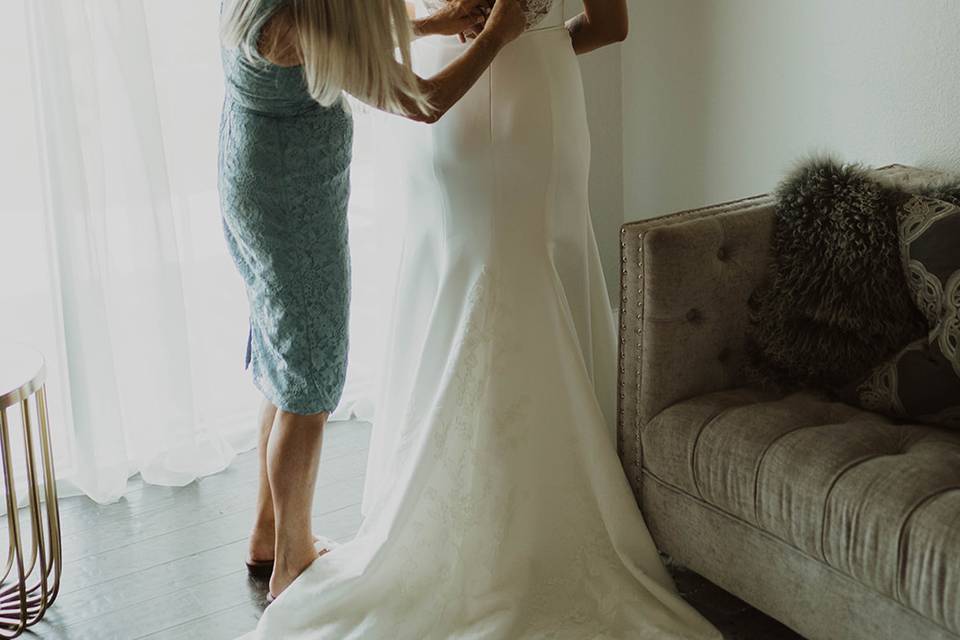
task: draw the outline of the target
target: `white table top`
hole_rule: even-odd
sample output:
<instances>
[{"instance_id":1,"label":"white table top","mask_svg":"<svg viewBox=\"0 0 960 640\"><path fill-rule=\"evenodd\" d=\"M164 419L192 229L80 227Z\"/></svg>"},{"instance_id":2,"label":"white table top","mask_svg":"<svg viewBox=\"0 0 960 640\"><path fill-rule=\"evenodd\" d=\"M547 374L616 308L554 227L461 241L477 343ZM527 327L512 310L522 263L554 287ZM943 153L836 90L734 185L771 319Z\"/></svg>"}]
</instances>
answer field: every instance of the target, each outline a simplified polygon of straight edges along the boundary
<instances>
[{"instance_id":1,"label":"white table top","mask_svg":"<svg viewBox=\"0 0 960 640\"><path fill-rule=\"evenodd\" d=\"M25 345L14 343L0 342L0 409L12 406L36 392L44 382L46 373L44 357L37 351Z\"/></svg>"}]
</instances>

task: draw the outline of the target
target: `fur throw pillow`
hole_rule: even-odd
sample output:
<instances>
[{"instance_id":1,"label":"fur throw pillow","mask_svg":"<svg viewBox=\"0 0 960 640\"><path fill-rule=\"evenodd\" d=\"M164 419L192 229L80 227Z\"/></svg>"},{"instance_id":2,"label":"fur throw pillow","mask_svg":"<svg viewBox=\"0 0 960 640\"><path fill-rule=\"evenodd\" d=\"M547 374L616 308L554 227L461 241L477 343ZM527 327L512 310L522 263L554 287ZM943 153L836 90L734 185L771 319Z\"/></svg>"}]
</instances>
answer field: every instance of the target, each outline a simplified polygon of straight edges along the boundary
<instances>
[{"instance_id":1,"label":"fur throw pillow","mask_svg":"<svg viewBox=\"0 0 960 640\"><path fill-rule=\"evenodd\" d=\"M751 329L747 343L749 373L758 383L783 389L811 387L834 391L863 380L872 368L900 351L905 345L927 333L926 321L911 298L899 252L897 210L909 196L897 186L880 182L864 168L824 159L803 164L778 187L776 220L768 279L751 298Z\"/></svg>"},{"instance_id":2,"label":"fur throw pillow","mask_svg":"<svg viewBox=\"0 0 960 640\"><path fill-rule=\"evenodd\" d=\"M907 197L899 188L877 181L863 167L822 159L806 163L785 179L776 192L777 209L768 279L751 297L751 330L747 340L748 373L758 383L783 389L807 387L836 390L863 379L874 366L896 353L909 342L926 333L926 322L911 298L901 263L897 235L897 209Z\"/></svg>"},{"instance_id":3,"label":"fur throw pillow","mask_svg":"<svg viewBox=\"0 0 960 640\"><path fill-rule=\"evenodd\" d=\"M897 417L960 428L960 176L915 182L909 175L899 179L884 178L859 166L822 159L805 164L784 181L777 192L777 216L768 281L751 298L752 324L748 339L749 373L761 384L782 388L817 387L863 407Z\"/></svg>"}]
</instances>

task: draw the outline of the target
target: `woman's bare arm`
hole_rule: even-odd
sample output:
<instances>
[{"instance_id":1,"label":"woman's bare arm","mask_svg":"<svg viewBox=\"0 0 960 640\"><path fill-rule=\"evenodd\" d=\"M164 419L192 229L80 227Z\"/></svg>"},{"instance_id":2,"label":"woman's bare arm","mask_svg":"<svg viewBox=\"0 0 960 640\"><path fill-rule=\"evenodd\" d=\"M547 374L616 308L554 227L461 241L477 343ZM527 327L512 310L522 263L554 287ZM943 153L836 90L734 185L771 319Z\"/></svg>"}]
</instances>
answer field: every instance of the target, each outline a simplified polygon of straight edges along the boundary
<instances>
[{"instance_id":1,"label":"woman's bare arm","mask_svg":"<svg viewBox=\"0 0 960 640\"><path fill-rule=\"evenodd\" d=\"M413 2L407 2L406 6L414 37L421 37L431 35L457 35L475 28L478 32L483 28L493 0L448 0L439 11L423 18L416 18L416 11ZM279 66L295 66L302 63L302 57L296 45L296 36L292 11L287 7L277 11L262 28L258 45L258 50L263 57L273 64Z\"/></svg>"},{"instance_id":2,"label":"woman's bare arm","mask_svg":"<svg viewBox=\"0 0 960 640\"><path fill-rule=\"evenodd\" d=\"M457 35L472 29L481 29L484 23L491 4L491 0L447 0L441 9L432 14L422 18L417 18L415 7L412 2L407 2L407 8L411 23L413 33L416 38L431 35ZM461 41L465 40L461 35Z\"/></svg>"},{"instance_id":3,"label":"woman's bare arm","mask_svg":"<svg viewBox=\"0 0 960 640\"><path fill-rule=\"evenodd\" d=\"M418 78L422 92L431 106L429 113L421 113L410 100L404 106L404 116L419 122L435 123L455 104L462 98L483 74L503 47L524 32L526 19L519 0L496 0L484 23L484 30L473 42L468 49L437 74L429 78Z\"/></svg>"},{"instance_id":4,"label":"woman's bare arm","mask_svg":"<svg viewBox=\"0 0 960 640\"><path fill-rule=\"evenodd\" d=\"M526 20L519 0L495 0L492 8L485 20L484 30L463 53L437 74L429 78L418 78L423 93L432 107L429 113L421 113L412 101L402 101L406 117L420 122L435 123L458 101L462 98L483 74L503 47L521 34L526 26ZM302 63L302 56L295 44L295 35L290 14L286 12L280 12L269 20L262 33L259 45L260 54L275 65L292 66ZM383 105L371 105L379 108Z\"/></svg>"},{"instance_id":5,"label":"woman's bare arm","mask_svg":"<svg viewBox=\"0 0 960 640\"><path fill-rule=\"evenodd\" d=\"M571 35L574 49L577 54L583 54L613 43L625 40L628 33L628 12L626 0L584 0L584 12L569 20L566 26Z\"/></svg>"},{"instance_id":6,"label":"woman's bare arm","mask_svg":"<svg viewBox=\"0 0 960 640\"><path fill-rule=\"evenodd\" d=\"M420 122L435 123L454 105L462 98L483 74L493 61L501 49L510 41L500 34L487 31L477 37L466 51L437 74L429 78L419 78L420 86L431 107L430 113L422 114L411 104L405 105L406 117ZM498 2L512 2L515 0L498 0Z\"/></svg>"},{"instance_id":7,"label":"woman's bare arm","mask_svg":"<svg viewBox=\"0 0 960 640\"><path fill-rule=\"evenodd\" d=\"M477 37L466 51L431 78L419 78L421 89L431 106L429 113L423 114L411 104L405 104L405 116L416 121L435 123L455 104L462 98L483 74L503 47L521 34L526 26L526 19L519 0L495 0L489 15L485 20L483 32Z\"/></svg>"}]
</instances>

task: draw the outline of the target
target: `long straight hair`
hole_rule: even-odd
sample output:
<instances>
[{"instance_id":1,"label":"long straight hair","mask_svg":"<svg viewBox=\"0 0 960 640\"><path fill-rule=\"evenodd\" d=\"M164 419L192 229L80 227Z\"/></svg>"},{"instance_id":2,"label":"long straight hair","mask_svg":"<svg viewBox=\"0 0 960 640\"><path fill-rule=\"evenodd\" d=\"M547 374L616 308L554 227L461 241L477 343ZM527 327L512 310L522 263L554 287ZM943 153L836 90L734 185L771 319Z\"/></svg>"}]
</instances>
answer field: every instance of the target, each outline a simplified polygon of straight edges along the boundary
<instances>
[{"instance_id":1,"label":"long straight hair","mask_svg":"<svg viewBox=\"0 0 960 640\"><path fill-rule=\"evenodd\" d=\"M429 105L411 68L410 47L412 36L404 0L281 0L283 10L289 11L296 42L303 64L303 70L308 92L316 101L325 106L336 104L344 91L363 101L393 112L401 112L413 107L425 113L429 111ZM239 48L250 61L256 60L256 42L250 37L252 30L262 26L263 5L273 0L226 0L221 20L221 41L225 48Z\"/></svg>"}]
</instances>

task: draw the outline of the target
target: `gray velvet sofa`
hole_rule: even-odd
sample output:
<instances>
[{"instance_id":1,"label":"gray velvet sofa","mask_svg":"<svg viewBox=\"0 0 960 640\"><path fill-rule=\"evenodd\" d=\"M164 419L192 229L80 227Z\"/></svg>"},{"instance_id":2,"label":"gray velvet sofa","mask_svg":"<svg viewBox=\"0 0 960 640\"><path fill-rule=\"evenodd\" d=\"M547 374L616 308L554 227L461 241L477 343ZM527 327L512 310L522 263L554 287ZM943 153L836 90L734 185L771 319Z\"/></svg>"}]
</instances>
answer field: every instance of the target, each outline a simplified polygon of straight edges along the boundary
<instances>
[{"instance_id":1,"label":"gray velvet sofa","mask_svg":"<svg viewBox=\"0 0 960 640\"><path fill-rule=\"evenodd\" d=\"M742 376L748 297L764 275L774 214L772 198L764 196L626 225L622 229L619 443L621 459L656 542L667 555L812 640L960 640L960 433L893 421L807 392L784 397L746 388ZM911 180L917 172L902 166L883 170Z\"/></svg>"}]
</instances>

